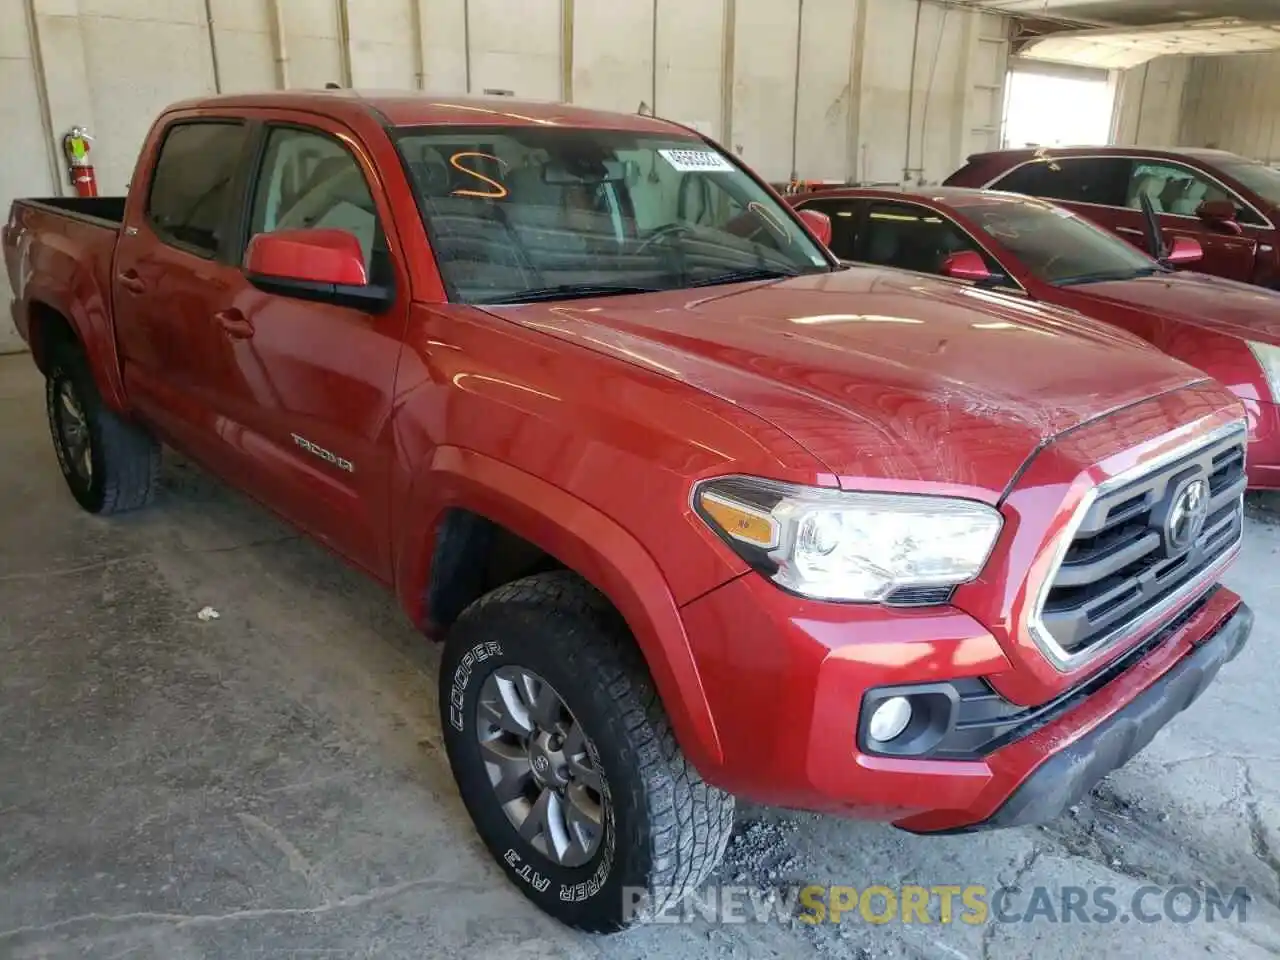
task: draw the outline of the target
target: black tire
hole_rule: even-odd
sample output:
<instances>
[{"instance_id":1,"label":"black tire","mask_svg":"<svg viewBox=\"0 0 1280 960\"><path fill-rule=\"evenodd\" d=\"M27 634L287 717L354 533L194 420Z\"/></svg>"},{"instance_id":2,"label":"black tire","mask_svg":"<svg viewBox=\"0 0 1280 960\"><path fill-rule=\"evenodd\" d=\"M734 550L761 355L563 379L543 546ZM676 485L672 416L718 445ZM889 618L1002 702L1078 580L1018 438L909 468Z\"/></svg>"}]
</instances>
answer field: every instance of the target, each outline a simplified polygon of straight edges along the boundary
<instances>
[{"instance_id":1,"label":"black tire","mask_svg":"<svg viewBox=\"0 0 1280 960\"><path fill-rule=\"evenodd\" d=\"M697 888L721 860L733 826L733 797L705 783L683 756L641 656L619 615L598 592L571 572L557 571L530 576L496 589L471 605L454 625L447 640L440 673L440 699L445 744L460 793L483 841L515 885L548 914L576 929L596 933L614 932L643 919ZM532 670L553 686L572 717L590 738L590 758L604 779L604 834L593 857L581 866L563 866L520 836L497 799L483 760L478 736L480 692L489 676L504 666Z\"/></svg>"},{"instance_id":2,"label":"black tire","mask_svg":"<svg viewBox=\"0 0 1280 960\"><path fill-rule=\"evenodd\" d=\"M77 502L88 512L105 515L138 509L151 502L159 474L161 451L159 444L139 426L121 418L104 405L83 354L75 345L61 344L52 349L46 381L46 404L51 435L64 478ZM69 398L82 415L87 444L88 469L82 469L83 458L74 455L69 445L67 424L74 419L65 402Z\"/></svg>"}]
</instances>

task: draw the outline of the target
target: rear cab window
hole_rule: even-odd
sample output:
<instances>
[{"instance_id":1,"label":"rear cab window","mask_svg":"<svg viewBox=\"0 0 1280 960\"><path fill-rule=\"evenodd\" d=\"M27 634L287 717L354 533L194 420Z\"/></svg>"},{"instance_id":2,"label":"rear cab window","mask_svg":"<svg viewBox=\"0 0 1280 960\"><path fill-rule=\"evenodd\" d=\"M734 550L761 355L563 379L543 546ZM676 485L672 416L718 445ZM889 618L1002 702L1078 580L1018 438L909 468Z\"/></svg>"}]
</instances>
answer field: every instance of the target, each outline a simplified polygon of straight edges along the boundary
<instances>
[{"instance_id":1,"label":"rear cab window","mask_svg":"<svg viewBox=\"0 0 1280 960\"><path fill-rule=\"evenodd\" d=\"M234 185L247 141L247 125L239 120L200 120L174 122L165 132L152 173L145 213L147 221L163 241L211 259L218 253L230 224L237 211L233 209Z\"/></svg>"}]
</instances>

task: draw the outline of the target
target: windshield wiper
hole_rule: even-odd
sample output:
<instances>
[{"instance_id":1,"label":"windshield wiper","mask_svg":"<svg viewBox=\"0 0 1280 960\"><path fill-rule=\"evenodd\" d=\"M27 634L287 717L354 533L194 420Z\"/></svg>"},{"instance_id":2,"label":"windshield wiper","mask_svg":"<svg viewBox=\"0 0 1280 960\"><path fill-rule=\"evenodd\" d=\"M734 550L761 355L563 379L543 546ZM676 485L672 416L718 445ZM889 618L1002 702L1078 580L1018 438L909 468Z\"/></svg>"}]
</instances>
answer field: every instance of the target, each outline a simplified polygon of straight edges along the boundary
<instances>
[{"instance_id":1,"label":"windshield wiper","mask_svg":"<svg viewBox=\"0 0 1280 960\"><path fill-rule=\"evenodd\" d=\"M1056 286L1067 286L1110 281L1120 281L1140 278L1171 272L1170 268L1159 265L1150 266L1126 271L1111 270L1066 277L1051 282Z\"/></svg>"},{"instance_id":2,"label":"windshield wiper","mask_svg":"<svg viewBox=\"0 0 1280 960\"><path fill-rule=\"evenodd\" d=\"M526 303L566 299L658 292L664 288L650 286L615 284L573 284L569 283L529 289L489 300L473 301L479 304L493 305Z\"/></svg>"},{"instance_id":3,"label":"windshield wiper","mask_svg":"<svg viewBox=\"0 0 1280 960\"><path fill-rule=\"evenodd\" d=\"M689 282L688 287L699 287L758 280L778 279L799 276L802 271L780 268L751 267L696 280Z\"/></svg>"}]
</instances>

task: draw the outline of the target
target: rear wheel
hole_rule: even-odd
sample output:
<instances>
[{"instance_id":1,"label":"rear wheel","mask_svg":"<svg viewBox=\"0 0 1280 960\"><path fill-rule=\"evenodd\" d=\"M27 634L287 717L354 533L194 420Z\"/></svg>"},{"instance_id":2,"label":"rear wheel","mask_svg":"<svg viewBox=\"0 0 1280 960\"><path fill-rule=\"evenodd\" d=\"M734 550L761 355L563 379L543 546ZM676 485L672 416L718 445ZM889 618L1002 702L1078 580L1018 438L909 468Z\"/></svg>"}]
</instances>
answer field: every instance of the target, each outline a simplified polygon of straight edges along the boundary
<instances>
[{"instance_id":1,"label":"rear wheel","mask_svg":"<svg viewBox=\"0 0 1280 960\"><path fill-rule=\"evenodd\" d=\"M492 591L465 611L449 634L441 670L442 723L448 755L463 799L482 839L516 886L545 911L568 925L590 932L616 931L694 890L719 862L732 829L733 798L703 782L681 753L644 664L624 624L600 594L574 574L558 571L525 578Z\"/></svg>"},{"instance_id":2,"label":"rear wheel","mask_svg":"<svg viewBox=\"0 0 1280 960\"><path fill-rule=\"evenodd\" d=\"M146 505L152 498L160 466L160 447L143 429L117 416L103 404L83 354L73 345L61 344L52 351L46 383L46 404L51 434L64 479L78 503L89 512L104 514L128 511Z\"/></svg>"}]
</instances>

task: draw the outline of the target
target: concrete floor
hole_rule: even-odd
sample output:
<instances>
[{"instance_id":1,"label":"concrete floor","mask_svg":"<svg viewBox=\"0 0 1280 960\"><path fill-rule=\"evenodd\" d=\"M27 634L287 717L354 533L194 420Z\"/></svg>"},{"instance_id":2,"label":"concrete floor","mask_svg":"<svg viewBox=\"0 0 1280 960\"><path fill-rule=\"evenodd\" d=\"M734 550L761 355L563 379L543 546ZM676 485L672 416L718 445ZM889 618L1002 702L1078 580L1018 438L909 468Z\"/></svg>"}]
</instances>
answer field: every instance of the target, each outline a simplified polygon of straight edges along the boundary
<instances>
[{"instance_id":1,"label":"concrete floor","mask_svg":"<svg viewBox=\"0 0 1280 960\"><path fill-rule=\"evenodd\" d=\"M1122 898L1141 884L1203 883L1251 889L1247 922L872 926L860 921L816 928L794 923L652 926L609 939L576 935L544 917L504 880L472 833L441 750L435 691L437 652L411 629L382 590L203 474L169 456L159 503L149 511L110 522L84 515L65 491L46 435L40 383L27 357L0 357L0 957L484 957L807 957L816 953L850 958L1177 957L1280 956L1280 749L1280 695L1273 652L1280 635L1279 529L1266 500L1253 501L1244 555L1227 580L1255 606L1259 624L1249 647L1201 700L1126 768L1114 774L1074 816L1045 828L937 839L915 838L882 826L747 808L721 878L727 883L960 883L1113 886ZM209 623L195 617L206 604L222 614Z\"/></svg>"}]
</instances>

